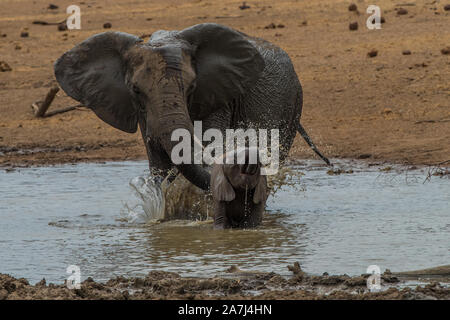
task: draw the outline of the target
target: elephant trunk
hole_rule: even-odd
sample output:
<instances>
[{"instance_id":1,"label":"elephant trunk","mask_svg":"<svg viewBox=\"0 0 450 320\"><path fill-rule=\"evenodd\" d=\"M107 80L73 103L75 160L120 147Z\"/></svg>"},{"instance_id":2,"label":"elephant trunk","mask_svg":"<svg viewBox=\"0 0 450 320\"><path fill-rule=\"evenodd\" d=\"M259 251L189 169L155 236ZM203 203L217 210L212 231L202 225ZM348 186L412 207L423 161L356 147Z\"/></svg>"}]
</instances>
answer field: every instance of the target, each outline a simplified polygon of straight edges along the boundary
<instances>
[{"instance_id":1,"label":"elephant trunk","mask_svg":"<svg viewBox=\"0 0 450 320\"><path fill-rule=\"evenodd\" d=\"M172 155L172 150L180 141L171 141L172 133L177 129L185 129L189 134L190 141L191 163L182 163L176 165L185 178L198 187L204 190L209 190L210 184L210 173L204 169L201 164L194 164L194 143L201 143L196 141L195 142L193 125L188 114L186 103L180 94L171 94L166 96L161 100L161 104L158 110L163 110L157 121L153 121L158 127L158 136L161 144L169 157Z\"/></svg>"},{"instance_id":2,"label":"elephant trunk","mask_svg":"<svg viewBox=\"0 0 450 320\"><path fill-rule=\"evenodd\" d=\"M183 163L176 165L179 170L185 178L198 187L204 190L209 190L210 184L210 174L199 164L193 164L194 154L194 148L192 147L190 151L192 163ZM170 158L172 153L172 149L180 142L176 141L171 141L171 130L170 134L163 134L164 137L162 143L163 147ZM190 127L186 128L190 133L191 137L193 137L193 128L191 123ZM191 138L191 147L195 143L193 138Z\"/></svg>"}]
</instances>

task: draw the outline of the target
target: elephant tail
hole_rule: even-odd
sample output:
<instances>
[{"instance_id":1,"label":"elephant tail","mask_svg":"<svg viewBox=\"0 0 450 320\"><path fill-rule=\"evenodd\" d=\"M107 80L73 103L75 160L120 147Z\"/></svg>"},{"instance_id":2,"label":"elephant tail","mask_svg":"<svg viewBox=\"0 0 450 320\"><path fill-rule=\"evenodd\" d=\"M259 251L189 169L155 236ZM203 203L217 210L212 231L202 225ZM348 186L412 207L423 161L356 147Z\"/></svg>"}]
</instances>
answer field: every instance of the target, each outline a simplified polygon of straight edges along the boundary
<instances>
[{"instance_id":1,"label":"elephant tail","mask_svg":"<svg viewBox=\"0 0 450 320\"><path fill-rule=\"evenodd\" d=\"M332 166L328 158L325 157L318 149L309 136L306 131L300 123L299 121L298 123L297 130L311 148L328 166Z\"/></svg>"}]
</instances>

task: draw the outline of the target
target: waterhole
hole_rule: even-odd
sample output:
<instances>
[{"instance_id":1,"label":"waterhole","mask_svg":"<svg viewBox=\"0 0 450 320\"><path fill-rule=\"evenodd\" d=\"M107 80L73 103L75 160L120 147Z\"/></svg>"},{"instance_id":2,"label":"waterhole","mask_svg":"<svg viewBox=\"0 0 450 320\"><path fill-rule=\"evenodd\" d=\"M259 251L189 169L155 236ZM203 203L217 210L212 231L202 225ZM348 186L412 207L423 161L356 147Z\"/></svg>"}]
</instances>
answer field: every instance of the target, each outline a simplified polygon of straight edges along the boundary
<instances>
[{"instance_id":1,"label":"waterhole","mask_svg":"<svg viewBox=\"0 0 450 320\"><path fill-rule=\"evenodd\" d=\"M273 271L288 276L287 265L298 261L306 272L316 274L323 273L357 275L364 273L369 265L379 265L381 270L404 271L450 264L450 178L434 176L427 178L429 167L409 170L405 167L367 164L355 161L338 161L337 166L344 169L342 174L329 174L327 168L314 161L304 161L291 166L290 181L269 198L263 224L256 229L215 231L209 222L179 220L160 223L144 223L139 217L146 209L145 200L136 196L136 189L129 186L133 178L135 185L149 174L147 161L97 163L0 170L0 272L27 278L33 283L45 278L49 282L61 283L68 277L67 266L76 265L80 267L82 280L90 276L98 281L105 281L116 276L143 276L152 270L174 271L184 276L211 276L222 274L229 266L236 265L242 270Z\"/></svg>"}]
</instances>

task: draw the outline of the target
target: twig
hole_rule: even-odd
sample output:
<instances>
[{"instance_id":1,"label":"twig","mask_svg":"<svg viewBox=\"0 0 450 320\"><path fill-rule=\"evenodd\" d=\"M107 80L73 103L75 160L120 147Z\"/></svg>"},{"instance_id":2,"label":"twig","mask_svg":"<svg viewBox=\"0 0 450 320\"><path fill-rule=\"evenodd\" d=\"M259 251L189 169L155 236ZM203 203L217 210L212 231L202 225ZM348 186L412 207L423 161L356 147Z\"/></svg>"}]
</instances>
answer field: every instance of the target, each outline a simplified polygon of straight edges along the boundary
<instances>
[{"instance_id":1,"label":"twig","mask_svg":"<svg viewBox=\"0 0 450 320\"><path fill-rule=\"evenodd\" d=\"M420 120L415 122L414 124L427 123L445 122L450 122L450 119L442 119L438 120Z\"/></svg>"},{"instance_id":2,"label":"twig","mask_svg":"<svg viewBox=\"0 0 450 320\"><path fill-rule=\"evenodd\" d=\"M234 18L240 18L244 16L241 15L232 15L228 16L217 16L214 18L219 19Z\"/></svg>"},{"instance_id":3,"label":"twig","mask_svg":"<svg viewBox=\"0 0 450 320\"><path fill-rule=\"evenodd\" d=\"M79 105L71 106L67 107L52 111L46 113L45 116L45 117L49 117L54 116L54 115L63 113L68 112L74 110L76 110L82 107L85 107L81 104L77 104Z\"/></svg>"},{"instance_id":4,"label":"twig","mask_svg":"<svg viewBox=\"0 0 450 320\"><path fill-rule=\"evenodd\" d=\"M448 163L450 162L450 158L449 160L447 160L440 162L436 164L438 166L443 164Z\"/></svg>"},{"instance_id":5,"label":"twig","mask_svg":"<svg viewBox=\"0 0 450 320\"><path fill-rule=\"evenodd\" d=\"M447 170L440 167L441 166L447 163L450 163L450 160L446 160L436 164L431 168L428 170L427 175L423 183L430 181L432 176L439 176L441 177L446 176L450 176L450 170Z\"/></svg>"},{"instance_id":6,"label":"twig","mask_svg":"<svg viewBox=\"0 0 450 320\"><path fill-rule=\"evenodd\" d=\"M63 20L59 22L50 22L38 20L33 21L32 24L41 25L58 25L62 23L66 22L66 19Z\"/></svg>"}]
</instances>

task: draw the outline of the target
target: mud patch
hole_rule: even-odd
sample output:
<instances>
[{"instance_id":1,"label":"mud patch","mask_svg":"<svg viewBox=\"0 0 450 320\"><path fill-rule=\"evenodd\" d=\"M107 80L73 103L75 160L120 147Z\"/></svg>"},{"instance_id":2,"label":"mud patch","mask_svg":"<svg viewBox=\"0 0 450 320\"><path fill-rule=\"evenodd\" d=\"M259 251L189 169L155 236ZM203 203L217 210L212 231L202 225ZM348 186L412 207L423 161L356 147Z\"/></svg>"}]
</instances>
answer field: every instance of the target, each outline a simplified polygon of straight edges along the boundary
<instances>
[{"instance_id":1,"label":"mud patch","mask_svg":"<svg viewBox=\"0 0 450 320\"><path fill-rule=\"evenodd\" d=\"M195 278L185 278L176 273L160 271L151 271L144 277L132 277L128 278L121 276L111 279L104 283L96 282L91 277L82 282L79 289L68 289L65 284L46 284L45 278L35 285L30 285L26 279L17 279L8 275L0 274L0 300L27 299L56 299L77 300L106 299L110 300L147 299L193 299L197 300L214 299L366 299L374 300L434 299L450 299L450 289L437 282L432 282L422 286L400 288L401 281L389 274L383 274L382 283L385 289L380 292L369 292L366 286L367 275L352 277L346 275L340 276L311 276L304 273L298 263L288 267L294 274L290 277L283 277L276 273L252 272L245 272L236 267L231 269L231 275L227 277Z\"/></svg>"}]
</instances>

